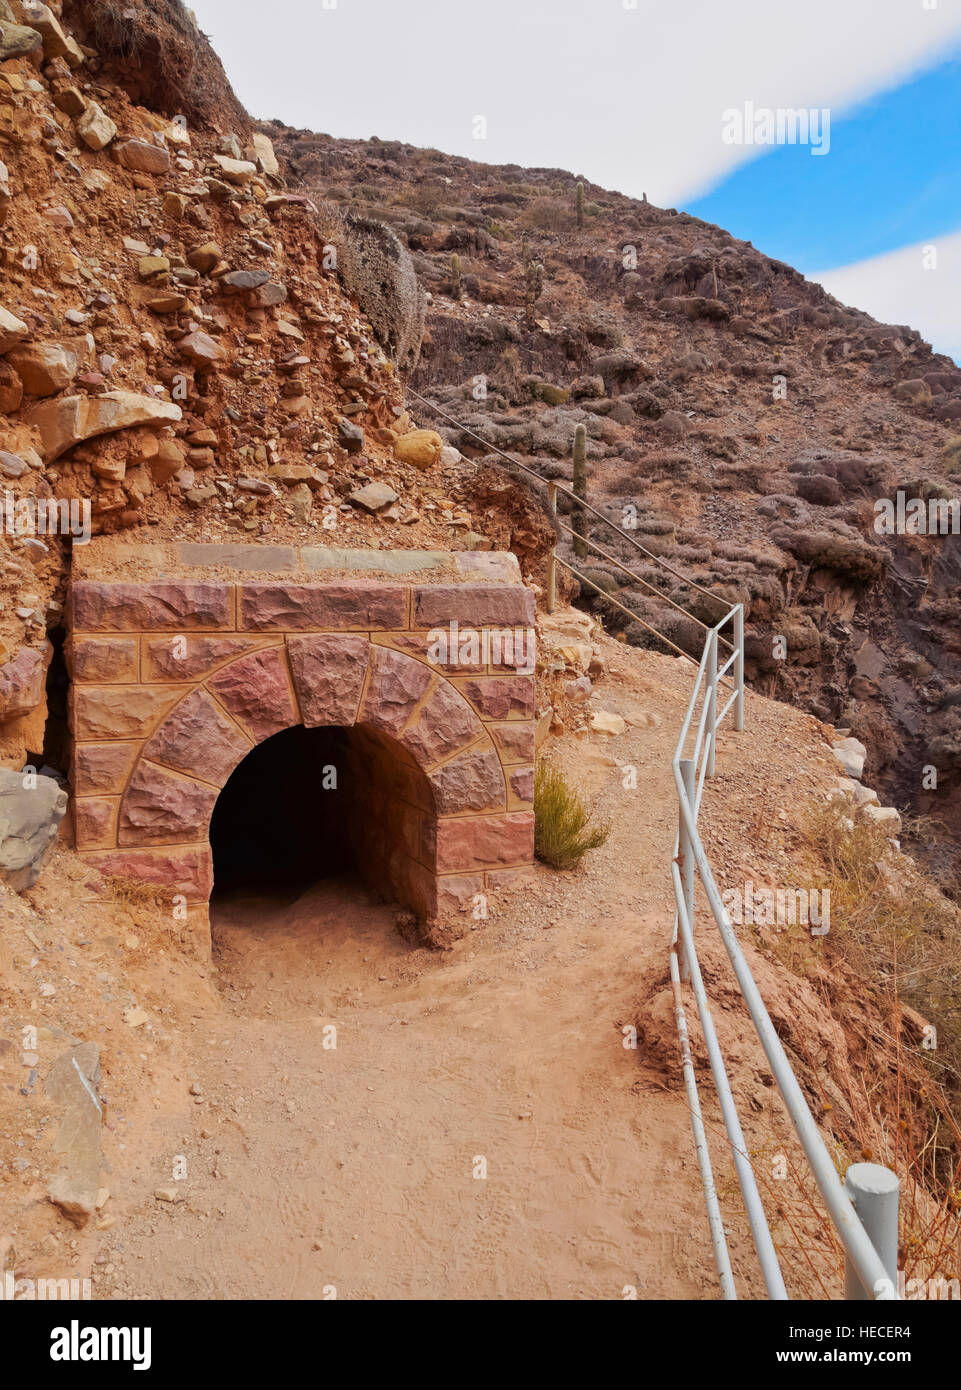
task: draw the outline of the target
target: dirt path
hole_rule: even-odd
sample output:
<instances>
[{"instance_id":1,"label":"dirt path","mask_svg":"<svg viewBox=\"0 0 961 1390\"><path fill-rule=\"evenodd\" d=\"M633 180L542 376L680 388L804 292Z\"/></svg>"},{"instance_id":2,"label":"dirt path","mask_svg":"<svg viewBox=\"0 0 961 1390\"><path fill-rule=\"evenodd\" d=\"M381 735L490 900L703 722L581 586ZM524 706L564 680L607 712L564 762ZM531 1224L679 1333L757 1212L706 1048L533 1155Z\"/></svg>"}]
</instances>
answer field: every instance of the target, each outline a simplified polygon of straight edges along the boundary
<instances>
[{"instance_id":1,"label":"dirt path","mask_svg":"<svg viewBox=\"0 0 961 1390\"><path fill-rule=\"evenodd\" d=\"M646 926L626 910L572 934L560 927L529 939L441 959L405 945L394 929L394 914L348 883L317 888L285 907L272 900L237 900L219 912L229 1005L195 1070L206 1103L196 1106L184 1204L160 1208L135 1285L138 1292L169 1297L321 1297L333 1285L341 1298L619 1298L626 1283L646 1297L702 1297L712 1283L684 1113L671 1096L642 1090L635 1055L622 1047L619 1023L632 1017L626 947ZM611 996L612 966L623 983Z\"/></svg>"},{"instance_id":2,"label":"dirt path","mask_svg":"<svg viewBox=\"0 0 961 1390\"><path fill-rule=\"evenodd\" d=\"M530 885L446 953L414 948L397 934L395 910L376 903L356 880L321 884L288 901L236 897L216 909L220 995L198 1019L175 1093L154 1094L152 1122L138 1145L139 1179L114 1191L122 1221L100 1294L205 1297L513 1299L622 1298L628 1285L642 1298L715 1298L717 1284L677 1056L667 980L667 951L672 909L667 873L675 831L665 777L689 677L664 665L649 689L633 667L623 684L613 677L604 698L628 719L628 731L613 740L568 737L554 742L552 756L569 768L612 827L611 838L573 875L537 868ZM741 1297L762 1295L709 1084L702 1092ZM766 1143L771 1100L738 1006L724 1002L717 1020L739 1061L749 1133ZM188 1161L177 1204L154 1199L177 1154ZM638 1050L624 1048L622 1027L644 1019ZM755 785L772 766L758 751L758 765L738 773ZM625 791L623 766L636 768L637 789ZM710 977L720 979L705 938Z\"/></svg>"},{"instance_id":3,"label":"dirt path","mask_svg":"<svg viewBox=\"0 0 961 1390\"><path fill-rule=\"evenodd\" d=\"M321 1297L332 1286L346 1298L621 1298L627 1285L646 1298L714 1296L716 1286L686 1108L624 1043L621 1027L633 1023L644 971L663 972L670 907L663 878L674 830L652 797L636 793L626 816L619 773L609 751L594 743L576 748L582 783L616 818L611 840L576 877L538 869L533 887L446 953L410 947L396 932L394 910L375 904L356 881L319 885L293 901L236 897L216 910L224 1008L200 1026L189 1077L203 1091L200 1105L188 1095L156 1116L144 1162L155 1185L178 1152L188 1159L183 1201L173 1205L147 1199L126 1221L118 1285L139 1294L169 1297ZM643 718L618 741L618 756L653 772L664 739Z\"/></svg>"}]
</instances>

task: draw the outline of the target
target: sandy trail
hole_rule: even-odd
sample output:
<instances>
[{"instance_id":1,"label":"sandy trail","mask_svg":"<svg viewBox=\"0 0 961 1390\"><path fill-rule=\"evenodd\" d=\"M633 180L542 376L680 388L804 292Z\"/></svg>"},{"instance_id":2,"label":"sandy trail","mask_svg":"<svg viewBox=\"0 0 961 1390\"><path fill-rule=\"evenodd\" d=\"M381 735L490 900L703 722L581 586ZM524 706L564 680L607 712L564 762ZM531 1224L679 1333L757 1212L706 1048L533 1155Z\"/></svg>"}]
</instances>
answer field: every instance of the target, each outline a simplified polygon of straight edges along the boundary
<instances>
[{"instance_id":1,"label":"sandy trail","mask_svg":"<svg viewBox=\"0 0 961 1390\"><path fill-rule=\"evenodd\" d=\"M175 1103L156 1114L143 1157L142 1200L129 1209L117 1255L118 1292L167 1297L474 1299L621 1298L631 1286L641 1298L713 1298L717 1284L684 1096L675 1075L666 1086L663 1062L623 1046L622 1026L636 1021L640 996L665 979L672 902L666 878L674 834L670 801L654 792L669 765L671 732L643 715L640 694L619 690L616 704L637 721L617 741L617 761L599 741L564 741L580 782L613 823L611 839L573 875L538 868L532 886L445 953L412 947L396 932L396 911L374 901L357 880L329 881L286 899L234 896L215 910L222 1004L198 1023L190 1067ZM157 1203L151 1193L177 1153L189 1160L181 1203ZM736 1213L731 1246L748 1297L756 1283ZM626 796L617 762L637 766L638 790ZM203 1103L192 1105L187 1082L200 1085Z\"/></svg>"},{"instance_id":2,"label":"sandy trail","mask_svg":"<svg viewBox=\"0 0 961 1390\"><path fill-rule=\"evenodd\" d=\"M230 1008L194 1069L206 1101L193 1125L199 1154L188 1169L189 1206L169 1207L151 1240L138 1291L168 1297L321 1297L332 1285L340 1298L613 1298L633 1284L641 1297L702 1297L712 1283L685 1113L674 1097L644 1089L635 1054L624 1049L618 1024L631 1018L630 988L610 993L610 925L580 931L577 943L545 932L522 950L472 951L441 960L406 945L394 931L394 914L350 882L319 886L285 907L270 899L237 899L219 909ZM615 932L635 941L644 922L624 913Z\"/></svg>"}]
</instances>

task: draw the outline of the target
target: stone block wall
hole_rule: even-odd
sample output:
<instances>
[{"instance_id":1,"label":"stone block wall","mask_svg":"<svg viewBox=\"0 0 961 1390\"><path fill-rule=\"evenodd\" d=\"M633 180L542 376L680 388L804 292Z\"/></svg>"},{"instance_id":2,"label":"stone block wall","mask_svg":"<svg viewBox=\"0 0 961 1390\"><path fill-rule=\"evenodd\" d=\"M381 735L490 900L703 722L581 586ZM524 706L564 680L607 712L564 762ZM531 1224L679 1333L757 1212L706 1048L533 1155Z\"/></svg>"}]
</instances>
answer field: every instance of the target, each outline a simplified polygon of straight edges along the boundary
<instances>
[{"instance_id":1,"label":"stone block wall","mask_svg":"<svg viewBox=\"0 0 961 1390\"><path fill-rule=\"evenodd\" d=\"M68 610L74 819L78 851L103 872L150 881L184 900L201 923L214 882L208 828L218 796L236 766L256 744L295 724L347 728L352 795L348 826L361 868L374 883L425 918L436 919L467 906L533 860L534 681L498 643L514 633L525 658L533 652L533 594L518 582L410 583L350 578L325 582L231 578L162 578L129 583L81 577L72 584ZM429 634L458 623L462 642L445 653L430 649Z\"/></svg>"}]
</instances>

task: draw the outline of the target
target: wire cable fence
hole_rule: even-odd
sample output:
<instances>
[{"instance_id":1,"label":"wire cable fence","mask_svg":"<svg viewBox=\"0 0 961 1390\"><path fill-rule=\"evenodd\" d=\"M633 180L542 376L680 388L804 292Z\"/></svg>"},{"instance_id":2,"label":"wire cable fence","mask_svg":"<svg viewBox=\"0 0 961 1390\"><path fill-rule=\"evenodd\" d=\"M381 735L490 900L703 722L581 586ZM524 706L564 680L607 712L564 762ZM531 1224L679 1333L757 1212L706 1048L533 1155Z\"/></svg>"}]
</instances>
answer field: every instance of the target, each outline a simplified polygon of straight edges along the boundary
<instances>
[{"instance_id":1,"label":"wire cable fence","mask_svg":"<svg viewBox=\"0 0 961 1390\"><path fill-rule=\"evenodd\" d=\"M698 878L731 963L741 993L780 1094L845 1255L845 1296L850 1299L897 1300L898 1178L890 1170L871 1163L852 1164L842 1181L767 1011L720 894L698 831L698 816L706 782L715 777L718 733L733 710L735 732L743 732L745 719L744 608L721 597L672 566L565 484L547 478L484 438L410 387L407 392L462 432L546 486L555 528L575 539L575 559L581 546L594 552L705 631L701 662L599 585L553 547L548 559L547 610L555 611L559 565L695 667L697 672L672 762L678 805L678 830L671 867L676 909L670 945L670 972L685 1088L722 1298L738 1298L714 1177L684 1008L684 984L689 986L698 1014L729 1147L768 1298L784 1301L788 1296L716 1032L696 950L696 886ZM575 520L590 513L660 569L717 604L722 617L711 627L611 554L576 526L568 526L558 515L558 495L568 497ZM719 710L720 690L731 695ZM729 654L721 666L722 647Z\"/></svg>"}]
</instances>

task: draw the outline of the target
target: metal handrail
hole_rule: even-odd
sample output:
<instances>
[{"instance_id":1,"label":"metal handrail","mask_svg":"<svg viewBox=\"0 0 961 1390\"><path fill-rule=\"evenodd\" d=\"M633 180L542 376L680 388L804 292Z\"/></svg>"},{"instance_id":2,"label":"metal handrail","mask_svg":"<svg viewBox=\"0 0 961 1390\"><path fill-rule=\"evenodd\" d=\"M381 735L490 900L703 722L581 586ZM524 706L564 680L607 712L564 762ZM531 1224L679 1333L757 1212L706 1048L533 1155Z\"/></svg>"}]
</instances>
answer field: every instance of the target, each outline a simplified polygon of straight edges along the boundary
<instances>
[{"instance_id":1,"label":"metal handrail","mask_svg":"<svg viewBox=\"0 0 961 1390\"><path fill-rule=\"evenodd\" d=\"M409 393L462 431L546 486L554 523L704 629L706 636L700 663L658 630L552 550L548 558L547 611L555 611L558 563L698 669L672 763L679 804L678 827L671 872L677 906L670 946L670 970L684 1079L715 1257L724 1299L737 1299L699 1099L682 997L682 981L690 980L738 1179L768 1294L779 1301L788 1297L741 1127L697 959L695 939L695 879L699 876L758 1037L846 1256L846 1289L852 1298L897 1299L897 1177L888 1170L873 1164L853 1164L842 1183L770 1018L723 903L696 825L706 780L714 778L718 732L733 708L737 732L744 730L744 608L740 603L730 607L712 628L590 540L557 519L557 496L560 491L578 508L591 513L659 567L724 607L728 602L668 564L571 489L540 474L490 442L408 386ZM699 700L702 704L691 758L683 757ZM719 714L716 694L722 684L734 691ZM888 1259L883 1261L861 1219L875 1234ZM718 655L722 644L732 653L719 670ZM722 634L729 623L733 629L732 640Z\"/></svg>"},{"instance_id":2,"label":"metal handrail","mask_svg":"<svg viewBox=\"0 0 961 1390\"><path fill-rule=\"evenodd\" d=\"M890 1253L892 1209L894 1226L893 1257L896 1266L897 1178L879 1165L857 1165L859 1178L842 1182L772 1022L722 900L696 825L705 781L714 776L718 730L733 707L737 732L744 729L744 607L737 605L709 632L672 761L679 806L678 832L671 871L677 906L670 948L672 982L683 1069L696 1148L723 1298L736 1298L696 1087L680 982L690 979L738 1178L768 1294L775 1299L788 1298L741 1129L695 952L695 877L699 877L753 1023L778 1088L846 1256L848 1286L858 1298L897 1299L897 1273L880 1256L861 1218L882 1235L879 1241ZM720 714L717 710L719 630L730 622L734 630L735 692ZM684 756L699 703L701 710L691 758ZM848 1194L847 1187L856 1195L857 1210ZM859 1172L870 1168L867 1181Z\"/></svg>"}]
</instances>

